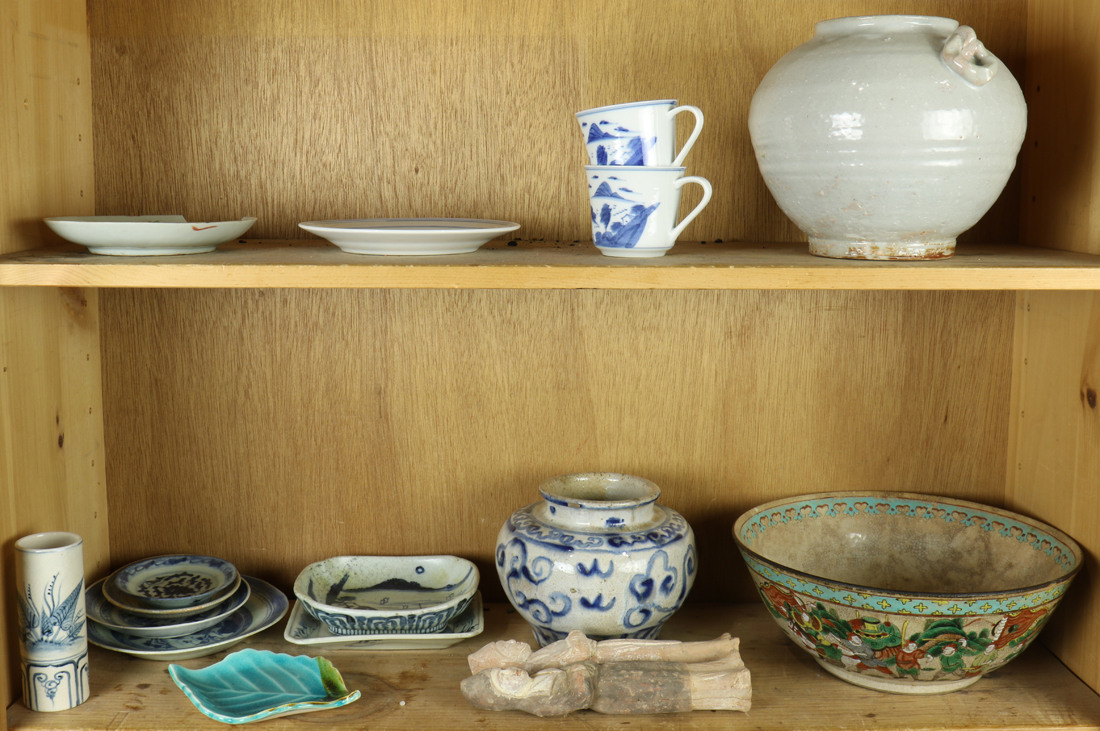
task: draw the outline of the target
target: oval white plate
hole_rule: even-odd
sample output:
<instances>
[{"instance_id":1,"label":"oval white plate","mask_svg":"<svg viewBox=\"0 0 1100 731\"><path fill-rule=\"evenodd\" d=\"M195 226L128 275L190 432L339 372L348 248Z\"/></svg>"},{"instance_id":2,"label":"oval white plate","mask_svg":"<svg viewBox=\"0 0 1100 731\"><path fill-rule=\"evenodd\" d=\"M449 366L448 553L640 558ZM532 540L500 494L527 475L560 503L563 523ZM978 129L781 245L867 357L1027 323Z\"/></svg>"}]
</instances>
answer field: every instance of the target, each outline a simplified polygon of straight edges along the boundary
<instances>
[{"instance_id":1,"label":"oval white plate","mask_svg":"<svg viewBox=\"0 0 1100 731\"><path fill-rule=\"evenodd\" d=\"M301 228L326 239L347 253L379 255L443 255L473 252L492 239L516 230L521 226L512 222L492 220L445 218L422 218L394 219L371 219L316 221L299 223Z\"/></svg>"},{"instance_id":2,"label":"oval white plate","mask_svg":"<svg viewBox=\"0 0 1100 731\"><path fill-rule=\"evenodd\" d=\"M147 659L167 661L174 661L202 657L225 650L251 635L259 632L275 624L285 615L289 605L287 597L276 588L264 581L253 577L244 577L251 586L251 595L246 604L220 623L208 629L178 638L144 638L132 637L101 626L94 622L88 622L88 641L100 647Z\"/></svg>"},{"instance_id":3,"label":"oval white plate","mask_svg":"<svg viewBox=\"0 0 1100 731\"><path fill-rule=\"evenodd\" d=\"M187 222L183 216L77 216L73 217L53 217L44 219L47 225L57 234L68 241L86 246L95 254L130 256L171 255L210 252L218 245L240 237L256 222L256 217L247 217L237 221L211 222Z\"/></svg>"},{"instance_id":4,"label":"oval white plate","mask_svg":"<svg viewBox=\"0 0 1100 731\"><path fill-rule=\"evenodd\" d=\"M170 638L194 633L213 626L231 615L246 603L251 593L250 582L242 581L238 589L227 599L214 608L191 617L162 619L143 617L126 612L107 601L102 591L103 579L90 586L85 595L86 612L89 618L103 627L135 637Z\"/></svg>"}]
</instances>

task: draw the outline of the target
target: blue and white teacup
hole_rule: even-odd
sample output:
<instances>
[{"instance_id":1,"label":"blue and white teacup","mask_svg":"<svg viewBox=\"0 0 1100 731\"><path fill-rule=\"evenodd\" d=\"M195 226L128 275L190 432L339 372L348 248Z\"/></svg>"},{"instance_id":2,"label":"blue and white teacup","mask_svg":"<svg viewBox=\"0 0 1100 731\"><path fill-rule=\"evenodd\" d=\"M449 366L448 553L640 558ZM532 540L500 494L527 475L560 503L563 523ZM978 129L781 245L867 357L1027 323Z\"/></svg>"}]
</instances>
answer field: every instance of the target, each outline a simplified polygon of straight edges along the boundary
<instances>
[{"instance_id":1,"label":"blue and white teacup","mask_svg":"<svg viewBox=\"0 0 1100 731\"><path fill-rule=\"evenodd\" d=\"M590 200L594 244L606 255L624 257L656 257L662 255L673 246L678 236L709 202L712 195L712 186L706 179L694 176L684 177L685 167L653 167L585 166ZM703 198L677 225L682 186L693 182L703 187Z\"/></svg>"},{"instance_id":2,"label":"blue and white teacup","mask_svg":"<svg viewBox=\"0 0 1100 731\"><path fill-rule=\"evenodd\" d=\"M696 107L688 105L678 106L676 100L656 100L629 103L595 108L576 113L585 140L590 164L621 166L680 166L700 134L704 120L702 112ZM691 135L678 153L674 155L676 140L676 115L689 111L696 119Z\"/></svg>"}]
</instances>

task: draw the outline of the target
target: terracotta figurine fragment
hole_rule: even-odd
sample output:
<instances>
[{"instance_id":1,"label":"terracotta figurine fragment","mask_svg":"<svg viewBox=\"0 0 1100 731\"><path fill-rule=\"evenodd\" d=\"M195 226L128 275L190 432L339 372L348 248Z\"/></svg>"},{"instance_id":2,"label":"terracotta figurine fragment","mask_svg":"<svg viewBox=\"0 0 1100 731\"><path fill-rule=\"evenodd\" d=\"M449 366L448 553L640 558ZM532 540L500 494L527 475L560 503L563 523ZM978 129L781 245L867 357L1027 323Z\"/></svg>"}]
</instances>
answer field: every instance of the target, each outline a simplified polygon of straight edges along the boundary
<instances>
[{"instance_id":1,"label":"terracotta figurine fragment","mask_svg":"<svg viewBox=\"0 0 1100 731\"><path fill-rule=\"evenodd\" d=\"M579 632L571 632L566 638L532 653L526 643L513 641L490 643L468 657L473 675L461 682L462 693L471 704L489 710L520 710L539 716L556 716L587 708L607 714L640 714L714 710L748 711L751 706L751 675L739 656L739 640L727 634L707 642L687 642L651 640L609 640L596 643Z\"/></svg>"}]
</instances>

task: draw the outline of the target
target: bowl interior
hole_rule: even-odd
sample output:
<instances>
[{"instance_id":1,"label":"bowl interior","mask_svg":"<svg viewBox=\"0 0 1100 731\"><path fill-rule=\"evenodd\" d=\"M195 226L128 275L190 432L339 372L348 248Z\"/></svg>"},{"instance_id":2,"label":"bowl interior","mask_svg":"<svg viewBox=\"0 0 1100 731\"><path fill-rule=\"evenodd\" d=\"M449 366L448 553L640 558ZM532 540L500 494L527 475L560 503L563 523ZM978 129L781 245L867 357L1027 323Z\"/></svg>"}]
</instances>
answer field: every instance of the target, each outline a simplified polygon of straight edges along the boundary
<instances>
[{"instance_id":1,"label":"bowl interior","mask_svg":"<svg viewBox=\"0 0 1100 731\"><path fill-rule=\"evenodd\" d=\"M295 592L323 605L345 609L370 611L420 609L436 606L473 593L478 584L478 571L471 562L457 557L443 556L408 557L350 557L328 559L308 567L296 583Z\"/></svg>"},{"instance_id":2,"label":"bowl interior","mask_svg":"<svg viewBox=\"0 0 1100 731\"><path fill-rule=\"evenodd\" d=\"M1042 524L1008 512L959 501L928 499L902 495L866 495L811 496L772 503L740 518L734 530L742 544L763 559L798 572L851 585L905 593L969 594L1012 591L1056 581L1072 572L1079 562L1078 548L1064 536Z\"/></svg>"}]
</instances>

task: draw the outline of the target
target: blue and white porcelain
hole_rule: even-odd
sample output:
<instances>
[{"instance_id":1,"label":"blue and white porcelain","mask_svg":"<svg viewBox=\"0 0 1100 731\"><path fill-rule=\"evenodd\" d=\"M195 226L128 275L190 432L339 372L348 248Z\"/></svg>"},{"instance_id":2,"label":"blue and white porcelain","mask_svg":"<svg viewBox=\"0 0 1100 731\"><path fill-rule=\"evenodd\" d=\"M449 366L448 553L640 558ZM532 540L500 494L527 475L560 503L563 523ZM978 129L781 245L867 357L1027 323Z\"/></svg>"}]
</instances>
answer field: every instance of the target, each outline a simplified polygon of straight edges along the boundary
<instances>
[{"instance_id":1,"label":"blue and white porcelain","mask_svg":"<svg viewBox=\"0 0 1100 731\"><path fill-rule=\"evenodd\" d=\"M301 645L322 647L327 650L430 650L446 648L482 633L484 629L483 607L481 593L477 592L464 611L450 621L442 631L434 633L408 633L361 635L337 635L331 632L328 627L307 612L303 602L295 602L289 614L283 636L288 642Z\"/></svg>"},{"instance_id":2,"label":"blue and white porcelain","mask_svg":"<svg viewBox=\"0 0 1100 731\"><path fill-rule=\"evenodd\" d=\"M179 620L200 615L218 606L235 592L239 587L242 578L238 574L234 583L224 586L208 598L198 603L177 607L153 606L138 598L121 590L114 580L116 572L104 581L102 585L103 596L107 601L128 613L144 617L171 620Z\"/></svg>"},{"instance_id":3,"label":"blue and white porcelain","mask_svg":"<svg viewBox=\"0 0 1100 731\"><path fill-rule=\"evenodd\" d=\"M287 597L277 589L263 580L246 576L242 578L251 585L251 594L245 605L213 627L179 638L142 638L130 636L93 623L89 625L88 639L92 644L134 656L153 660L172 661L201 657L225 650L249 636L272 626L286 614L289 604Z\"/></svg>"},{"instance_id":4,"label":"blue and white porcelain","mask_svg":"<svg viewBox=\"0 0 1100 731\"><path fill-rule=\"evenodd\" d=\"M309 613L322 622L336 635L347 635L442 632L453 618L465 610L478 587L479 573L473 562L454 556L340 556L317 562L306 567L295 580L294 593Z\"/></svg>"},{"instance_id":5,"label":"blue and white porcelain","mask_svg":"<svg viewBox=\"0 0 1100 731\"><path fill-rule=\"evenodd\" d=\"M205 668L194 670L171 664L168 672L177 685L201 712L214 720L229 724L243 724L297 714L333 709L349 704L360 697L360 690L348 691L340 674L327 659L291 655L251 649L246 649L230 654L221 661Z\"/></svg>"},{"instance_id":6,"label":"blue and white porcelain","mask_svg":"<svg viewBox=\"0 0 1100 731\"><path fill-rule=\"evenodd\" d=\"M704 117L700 109L691 105L677 106L676 100L651 100L593 108L576 113L585 142L590 164L621 166L680 166L703 128ZM690 112L695 118L693 131L679 152L674 154L676 139L676 116L684 112Z\"/></svg>"},{"instance_id":7,"label":"blue and white porcelain","mask_svg":"<svg viewBox=\"0 0 1100 731\"><path fill-rule=\"evenodd\" d=\"M89 697L88 632L85 610L82 538L71 532L49 532L25 536L15 542L15 581L18 591L19 643L24 704L32 711L63 711L81 704Z\"/></svg>"},{"instance_id":8,"label":"blue and white porcelain","mask_svg":"<svg viewBox=\"0 0 1100 731\"><path fill-rule=\"evenodd\" d=\"M696 578L697 560L693 530L680 513L655 503L661 493L657 485L645 478L615 473L583 473L554 477L538 487L543 499L514 512L499 532L495 556L499 577L511 604L532 626L534 635L542 646L563 638L575 629L596 640L619 638L655 639L665 621L681 606Z\"/></svg>"},{"instance_id":9,"label":"blue and white porcelain","mask_svg":"<svg viewBox=\"0 0 1100 731\"><path fill-rule=\"evenodd\" d=\"M103 593L103 579L89 587L85 595L85 601L89 620L105 628L136 637L152 637L167 638L178 637L198 632L221 622L242 607L247 601L251 593L251 586L248 581L241 581L237 591L213 608L196 615L183 618L154 618L135 615L119 608L107 601Z\"/></svg>"},{"instance_id":10,"label":"blue and white porcelain","mask_svg":"<svg viewBox=\"0 0 1100 731\"><path fill-rule=\"evenodd\" d=\"M235 567L230 562L215 557L183 554L152 557L133 562L116 571L111 577L113 587L123 594L153 608L169 608L188 607L201 604L227 592L234 591L240 583L240 577Z\"/></svg>"},{"instance_id":11,"label":"blue and white porcelain","mask_svg":"<svg viewBox=\"0 0 1100 731\"><path fill-rule=\"evenodd\" d=\"M595 245L605 255L620 257L658 257L671 249L680 233L698 215L711 199L713 189L706 179L694 176L684 177L685 167L638 167L586 166L592 228ZM702 186L703 196L699 203L677 225L682 187L690 183Z\"/></svg>"}]
</instances>

